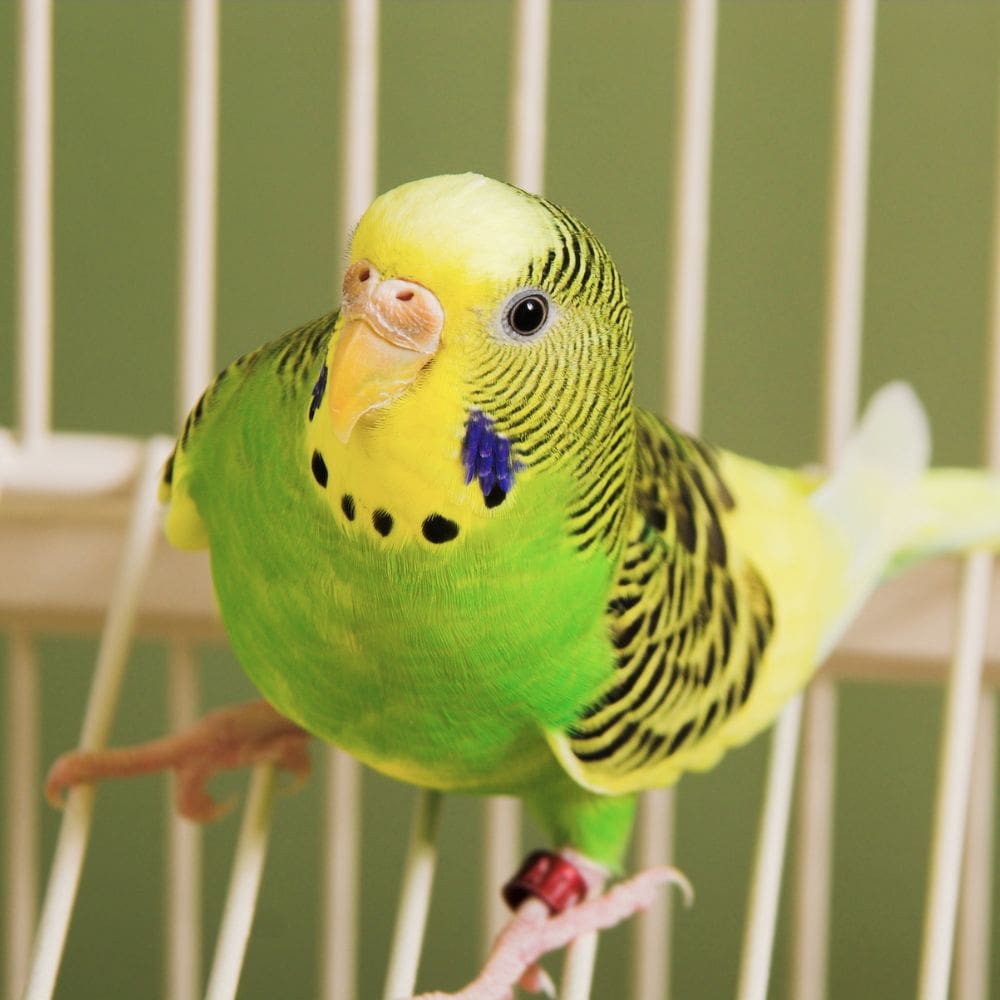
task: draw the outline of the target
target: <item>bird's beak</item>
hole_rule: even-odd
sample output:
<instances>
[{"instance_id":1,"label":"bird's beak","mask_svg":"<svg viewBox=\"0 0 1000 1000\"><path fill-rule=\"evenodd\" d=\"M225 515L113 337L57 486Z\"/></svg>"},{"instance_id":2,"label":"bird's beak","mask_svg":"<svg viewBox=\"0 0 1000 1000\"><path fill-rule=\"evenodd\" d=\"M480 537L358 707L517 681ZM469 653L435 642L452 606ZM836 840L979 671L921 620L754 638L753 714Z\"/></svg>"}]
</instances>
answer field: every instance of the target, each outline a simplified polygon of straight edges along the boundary
<instances>
[{"instance_id":1,"label":"bird's beak","mask_svg":"<svg viewBox=\"0 0 1000 1000\"><path fill-rule=\"evenodd\" d=\"M369 262L363 260L352 264L345 275L342 307L343 324L329 359L327 396L336 436L346 444L358 420L365 414L394 400L409 386L438 350L444 321L444 311L435 295L422 285L401 279L383 279Z\"/></svg>"}]
</instances>

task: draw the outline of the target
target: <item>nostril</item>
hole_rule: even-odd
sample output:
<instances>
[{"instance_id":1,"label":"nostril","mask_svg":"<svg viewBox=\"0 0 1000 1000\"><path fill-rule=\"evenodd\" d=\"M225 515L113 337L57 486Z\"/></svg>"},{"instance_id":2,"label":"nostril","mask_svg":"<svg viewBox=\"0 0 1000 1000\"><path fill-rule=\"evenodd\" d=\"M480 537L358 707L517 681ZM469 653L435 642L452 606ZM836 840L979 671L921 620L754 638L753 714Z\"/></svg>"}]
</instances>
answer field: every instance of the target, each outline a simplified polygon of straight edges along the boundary
<instances>
[{"instance_id":1,"label":"nostril","mask_svg":"<svg viewBox=\"0 0 1000 1000\"><path fill-rule=\"evenodd\" d=\"M415 293L411 290L403 290L398 292L395 297L398 301L407 302L413 299Z\"/></svg>"},{"instance_id":2,"label":"nostril","mask_svg":"<svg viewBox=\"0 0 1000 1000\"><path fill-rule=\"evenodd\" d=\"M360 271L358 276L358 280L363 283L369 280L371 274L370 269L366 267Z\"/></svg>"}]
</instances>

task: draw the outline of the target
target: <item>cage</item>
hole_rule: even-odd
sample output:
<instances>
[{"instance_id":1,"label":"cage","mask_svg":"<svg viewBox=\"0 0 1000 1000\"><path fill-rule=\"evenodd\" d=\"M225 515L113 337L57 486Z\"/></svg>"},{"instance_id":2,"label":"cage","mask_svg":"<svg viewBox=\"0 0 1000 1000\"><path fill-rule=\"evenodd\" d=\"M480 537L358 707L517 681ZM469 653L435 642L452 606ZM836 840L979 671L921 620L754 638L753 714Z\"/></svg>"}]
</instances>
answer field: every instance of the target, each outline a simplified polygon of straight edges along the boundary
<instances>
[{"instance_id":1,"label":"cage","mask_svg":"<svg viewBox=\"0 0 1000 1000\"><path fill-rule=\"evenodd\" d=\"M929 408L938 464L997 464L998 142L1000 7L990 3L566 0L348 0L25 1L0 7L1 183L0 291L13 335L0 339L0 626L5 637L4 957L7 996L129 996L395 996L417 987L455 988L473 975L501 915L494 892L535 835L511 803L427 799L317 747L313 781L294 796L276 795L267 769L220 784L242 800L237 814L202 832L172 818L167 785L152 778L75 796L64 815L42 804L42 768L75 742L142 740L252 691L223 643L204 557L170 551L159 538L153 487L171 430L218 365L335 304L345 233L375 192L416 176L470 169L512 180L572 209L602 237L625 275L637 321L639 402L733 450L785 465L834 461L861 401L887 379L909 379ZM604 934L590 996L986 997L1000 975L991 954L997 614L988 558L931 563L884 587L825 666L802 703L794 701L773 732L645 803L633 863L672 856L696 884L695 907L660 904L634 926ZM426 941L418 941L435 856L429 834L441 827ZM395 904L404 876L410 902L394 935ZM560 995L587 996L585 981Z\"/></svg>"}]
</instances>

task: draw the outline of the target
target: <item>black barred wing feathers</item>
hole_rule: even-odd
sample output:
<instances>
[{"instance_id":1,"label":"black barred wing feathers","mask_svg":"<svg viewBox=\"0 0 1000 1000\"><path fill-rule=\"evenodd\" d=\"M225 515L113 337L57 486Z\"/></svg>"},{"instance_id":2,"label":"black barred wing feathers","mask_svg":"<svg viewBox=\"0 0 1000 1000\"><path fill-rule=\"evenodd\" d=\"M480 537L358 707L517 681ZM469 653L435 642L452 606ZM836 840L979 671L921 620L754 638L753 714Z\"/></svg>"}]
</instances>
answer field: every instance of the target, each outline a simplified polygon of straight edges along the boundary
<instances>
[{"instance_id":1,"label":"black barred wing feathers","mask_svg":"<svg viewBox=\"0 0 1000 1000\"><path fill-rule=\"evenodd\" d=\"M553 741L565 767L584 785L617 794L671 783L685 769L710 766L726 746L724 727L750 696L774 625L772 603L764 582L752 565L726 544L726 515L735 505L710 448L667 427L650 414L638 412L635 509L607 613L616 666L605 687L568 730Z\"/></svg>"}]
</instances>

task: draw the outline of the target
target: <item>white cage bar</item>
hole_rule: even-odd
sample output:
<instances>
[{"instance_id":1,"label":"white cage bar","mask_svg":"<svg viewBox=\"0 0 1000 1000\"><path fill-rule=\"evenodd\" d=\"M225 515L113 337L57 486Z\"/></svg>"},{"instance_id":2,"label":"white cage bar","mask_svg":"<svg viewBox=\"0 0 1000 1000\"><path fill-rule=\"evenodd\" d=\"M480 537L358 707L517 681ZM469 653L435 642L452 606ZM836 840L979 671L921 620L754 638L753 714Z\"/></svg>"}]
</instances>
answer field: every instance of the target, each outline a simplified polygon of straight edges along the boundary
<instances>
[{"instance_id":1,"label":"white cage bar","mask_svg":"<svg viewBox=\"0 0 1000 1000\"><path fill-rule=\"evenodd\" d=\"M49 434L51 418L52 261L51 189L52 185L52 0L23 0L19 6L20 24L18 71L18 299L17 330L19 349L18 376L18 430L22 448L38 448ZM37 804L32 784L38 771L38 670L30 633L17 628L10 633L9 672L7 681L8 723L6 772L8 829L6 838L8 893L6 911L5 988L9 996L19 995L27 980L30 944L37 907ZM5 468L0 440L0 503L10 476L9 460Z\"/></svg>"},{"instance_id":2,"label":"white cage bar","mask_svg":"<svg viewBox=\"0 0 1000 1000\"><path fill-rule=\"evenodd\" d=\"M52 6L50 0L22 0L19 60L18 435L0 431L0 552L4 565L26 569L0 581L0 626L8 636L6 992L38 1000L52 996L86 846L94 795L86 788L70 793L28 973L28 943L35 916L37 724L38 696L33 634L55 626L103 633L80 746L99 747L107 737L132 635L153 634L171 645L169 720L176 727L193 718L198 702L196 642L221 636L203 557L179 556L159 541L154 489L169 442L75 437L51 433L52 303ZM966 562L959 601L955 565L929 565L884 588L855 625L808 697L798 853L793 995L820 998L826 994L837 682L846 676L947 682L948 701L920 977L920 1000L944 998L954 964L957 996L970 1000L987 994L997 708L990 688L1000 679L1000 593L992 558L978 553ZM867 184L875 51L876 0L843 0L831 208L822 453L825 464L834 465L857 411L864 289ZM707 277L717 8L716 0L686 0L683 7L670 316L669 413L680 426L696 431L700 421ZM219 15L217 0L187 0L181 277L177 396L185 410L211 376L214 354ZM329 1000L356 998L360 771L352 760L333 750L328 757L326 871L320 953L322 995ZM797 751L801 699L792 701L775 733L737 996L762 1000L766 997ZM378 0L345 0L344 131L340 229L345 231L376 193L379 14ZM510 178L528 190L543 190L551 17L548 0L516 0L510 107ZM273 772L255 767L207 990L212 1000L235 997L266 855ZM186 1000L200 990L200 839L184 824L170 821L166 994ZM432 880L439 797L425 792L419 798L386 997L414 990ZM521 812L512 802L488 808L483 920L490 935L502 919L495 888L517 863ZM669 924L665 905L646 917L638 932L633 989L636 1000L668 996ZM1000 193L998 186L993 282L988 436L990 465L1000 469ZM669 858L672 800L658 793L645 807L640 836L642 864ZM589 994L594 940L570 950L564 979L563 1000L582 1000ZM46 470L67 462L83 471L81 495L69 495ZM61 545L76 577L37 569L53 544ZM956 948L954 926L960 908L963 932ZM940 664L953 655L951 674Z\"/></svg>"},{"instance_id":3,"label":"white cage bar","mask_svg":"<svg viewBox=\"0 0 1000 1000\"><path fill-rule=\"evenodd\" d=\"M180 277L178 339L177 417L179 425L209 381L214 369L219 41L219 13L217 0L189 0L186 6L184 45L184 102ZM201 835L192 824L175 815L172 799L168 799L168 888L166 904L166 995L183 1000L195 1000L201 984ZM193 724L197 716L199 697L198 668L193 644L180 637L171 643L168 670L168 731L179 731Z\"/></svg>"},{"instance_id":4,"label":"white cage bar","mask_svg":"<svg viewBox=\"0 0 1000 1000\"><path fill-rule=\"evenodd\" d=\"M6 804L8 819L5 841L7 887L5 989L8 996L20 996L27 981L30 950L37 912L38 830L37 802L39 693L38 688L38 663L31 637L21 631L12 631L9 635L7 696L9 719L6 729L7 778L6 785Z\"/></svg>"},{"instance_id":5,"label":"white cage bar","mask_svg":"<svg viewBox=\"0 0 1000 1000\"><path fill-rule=\"evenodd\" d=\"M23 446L29 447L40 442L49 432L51 420L52 264L52 0L21 0L21 31L19 97L19 313L19 429Z\"/></svg>"},{"instance_id":6,"label":"white cage bar","mask_svg":"<svg viewBox=\"0 0 1000 1000\"><path fill-rule=\"evenodd\" d=\"M360 848L360 775L357 763L341 751L331 748L325 753L327 769L325 823L328 841L325 854L324 900L320 942L321 986L325 1000L353 1000L357 993L356 951L358 939L356 929L359 901L359 878L356 866ZM344 234L355 223L376 192L378 104L378 23L380 6L378 0L348 0L344 6L342 173L338 227ZM337 288L341 275L330 275Z\"/></svg>"},{"instance_id":7,"label":"white cage bar","mask_svg":"<svg viewBox=\"0 0 1000 1000\"><path fill-rule=\"evenodd\" d=\"M825 326L826 359L823 402L822 459L827 469L835 467L857 415L861 357L870 142L875 54L876 10L875 0L849 0L841 5L836 99L834 155L830 211ZM821 675L806 693L800 820L797 842L795 946L793 964L793 989L796 995L822 999L826 994L832 858L832 838L837 698L834 684Z\"/></svg>"},{"instance_id":8,"label":"white cage bar","mask_svg":"<svg viewBox=\"0 0 1000 1000\"><path fill-rule=\"evenodd\" d=\"M663 375L662 409L676 425L696 435L700 428L708 274L711 168L718 10L716 0L687 0L681 7L680 51L678 61L678 130L674 188L670 209L672 253L668 289L667 365ZM637 919L635 929L633 987L636 996L668 999L670 992L670 896L663 896ZM674 822L677 794L670 788L644 794L637 823L636 864L641 869L673 861Z\"/></svg>"}]
</instances>

